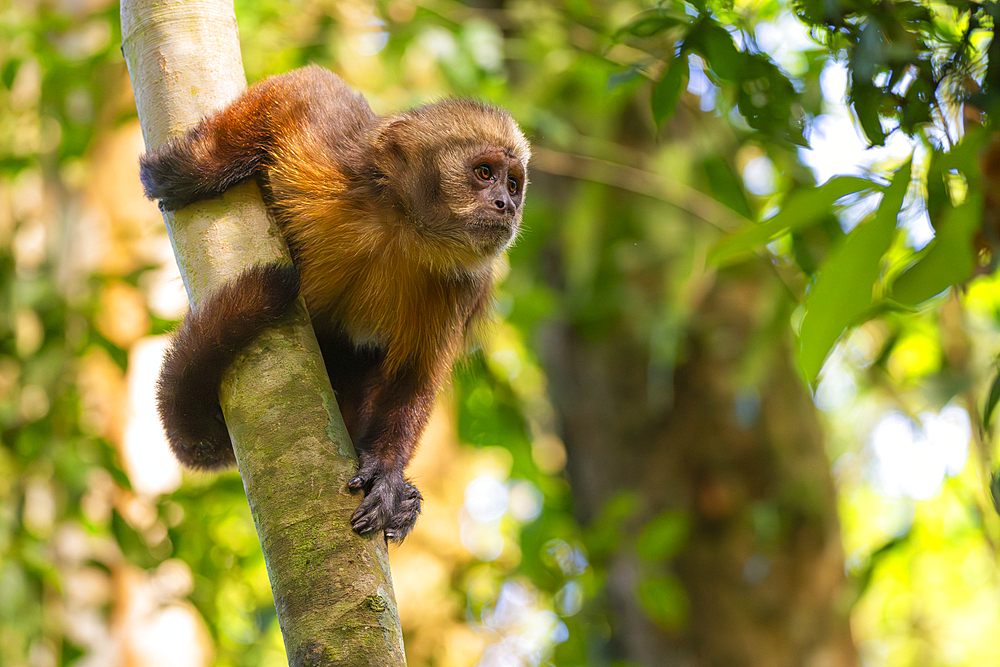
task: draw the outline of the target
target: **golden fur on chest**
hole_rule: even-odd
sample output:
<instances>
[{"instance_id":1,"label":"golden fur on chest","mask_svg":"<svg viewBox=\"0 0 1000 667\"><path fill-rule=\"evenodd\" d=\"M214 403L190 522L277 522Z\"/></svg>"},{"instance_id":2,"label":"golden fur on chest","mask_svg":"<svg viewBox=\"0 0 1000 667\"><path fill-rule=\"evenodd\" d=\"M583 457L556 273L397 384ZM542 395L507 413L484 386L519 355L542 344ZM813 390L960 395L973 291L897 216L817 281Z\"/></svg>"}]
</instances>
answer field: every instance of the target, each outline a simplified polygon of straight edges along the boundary
<instances>
[{"instance_id":1,"label":"golden fur on chest","mask_svg":"<svg viewBox=\"0 0 1000 667\"><path fill-rule=\"evenodd\" d=\"M455 270L454 248L448 242L426 235L404 211L388 212L384 202L359 201L343 198L345 179L335 172L328 146L313 135L278 142L284 151L295 150L295 154L281 155L267 175L274 202L273 211L295 252L301 278L301 291L316 325L342 329L357 346L372 343L386 350L386 363L391 370L413 362L430 376L438 377L447 370L462 347L470 317L483 310L492 283L491 263L484 263L475 274Z\"/></svg>"},{"instance_id":2,"label":"golden fur on chest","mask_svg":"<svg viewBox=\"0 0 1000 667\"><path fill-rule=\"evenodd\" d=\"M371 343L386 349L386 361L391 369L414 362L434 377L446 369L462 347L473 301L489 286L489 275L464 278L474 284L459 286L463 278L451 277L435 268L431 249L410 224L377 216L363 208L343 202L334 191L325 196L290 200L283 192L284 206L276 210L285 232L296 251L303 293L313 319L321 326L327 323L342 329L358 346Z\"/></svg>"}]
</instances>

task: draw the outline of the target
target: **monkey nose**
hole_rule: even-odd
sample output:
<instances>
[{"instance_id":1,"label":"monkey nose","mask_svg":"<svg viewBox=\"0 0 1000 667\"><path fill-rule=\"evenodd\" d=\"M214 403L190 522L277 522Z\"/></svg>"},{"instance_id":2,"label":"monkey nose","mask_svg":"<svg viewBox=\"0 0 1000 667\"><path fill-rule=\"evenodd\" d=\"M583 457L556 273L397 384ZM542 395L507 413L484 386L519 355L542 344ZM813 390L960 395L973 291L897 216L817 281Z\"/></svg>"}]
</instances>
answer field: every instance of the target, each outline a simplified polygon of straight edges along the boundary
<instances>
[{"instance_id":1,"label":"monkey nose","mask_svg":"<svg viewBox=\"0 0 1000 667\"><path fill-rule=\"evenodd\" d=\"M500 198L495 199L494 204L497 210L503 211L508 210L512 210L515 208L513 203L508 197L504 196Z\"/></svg>"}]
</instances>

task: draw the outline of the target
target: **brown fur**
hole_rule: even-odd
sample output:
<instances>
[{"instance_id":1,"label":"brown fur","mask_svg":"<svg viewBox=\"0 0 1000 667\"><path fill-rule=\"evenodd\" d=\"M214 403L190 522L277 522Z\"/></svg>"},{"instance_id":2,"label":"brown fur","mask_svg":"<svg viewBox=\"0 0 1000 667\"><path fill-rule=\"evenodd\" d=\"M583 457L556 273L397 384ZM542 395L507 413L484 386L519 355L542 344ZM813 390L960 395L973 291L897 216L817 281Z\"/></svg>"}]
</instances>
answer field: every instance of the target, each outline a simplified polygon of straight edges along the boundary
<instances>
[{"instance_id":1,"label":"brown fur","mask_svg":"<svg viewBox=\"0 0 1000 667\"><path fill-rule=\"evenodd\" d=\"M351 523L359 533L382 531L391 539L402 539L419 514L420 493L402 476L427 419L437 389L447 375L474 321L488 310L495 261L518 233L530 147L507 111L466 100L450 100L384 117L375 116L364 99L331 73L313 65L252 86L239 100L176 140L141 159L141 176L147 195L169 211L218 194L242 179L256 177L263 187L265 199L288 240L341 409L361 457L360 471L350 485L367 493ZM209 434L207 411L196 417L173 406L202 404L182 396L217 396L218 378L236 353L212 356L213 342L228 329L235 310L217 305L200 308L187 319L162 372L160 410L180 460L196 467L214 467L232 460L228 438ZM239 318L260 309L259 321L275 309L252 295L270 293L276 305L295 298L287 282L265 273L243 276L225 289L228 301L244 302ZM196 375L177 368L213 364L210 386L196 385ZM232 347L242 347L251 328L244 328ZM191 433L191 423L206 432Z\"/></svg>"}]
</instances>

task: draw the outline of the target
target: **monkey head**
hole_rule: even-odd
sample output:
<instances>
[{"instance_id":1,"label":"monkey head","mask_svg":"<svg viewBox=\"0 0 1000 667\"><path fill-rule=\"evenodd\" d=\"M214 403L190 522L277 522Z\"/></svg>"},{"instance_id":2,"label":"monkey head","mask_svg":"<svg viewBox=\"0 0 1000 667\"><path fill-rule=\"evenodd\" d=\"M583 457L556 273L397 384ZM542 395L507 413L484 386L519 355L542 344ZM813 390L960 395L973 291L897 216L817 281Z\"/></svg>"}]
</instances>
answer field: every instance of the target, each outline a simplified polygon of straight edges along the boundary
<instances>
[{"instance_id":1,"label":"monkey head","mask_svg":"<svg viewBox=\"0 0 1000 667\"><path fill-rule=\"evenodd\" d=\"M517 124L505 110L468 100L447 100L390 117L379 142L394 161L389 186L397 191L409 218L431 260L448 268L474 270L487 265L513 242L520 228L527 178L527 164L530 157L530 146Z\"/></svg>"}]
</instances>

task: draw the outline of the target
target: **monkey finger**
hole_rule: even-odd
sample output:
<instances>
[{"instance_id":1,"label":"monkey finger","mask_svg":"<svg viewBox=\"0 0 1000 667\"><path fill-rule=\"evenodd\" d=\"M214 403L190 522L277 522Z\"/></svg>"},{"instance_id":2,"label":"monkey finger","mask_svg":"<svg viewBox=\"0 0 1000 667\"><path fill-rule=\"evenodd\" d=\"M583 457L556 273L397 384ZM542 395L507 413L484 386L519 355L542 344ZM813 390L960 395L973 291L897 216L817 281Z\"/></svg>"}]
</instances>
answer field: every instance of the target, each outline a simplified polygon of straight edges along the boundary
<instances>
[{"instance_id":1,"label":"monkey finger","mask_svg":"<svg viewBox=\"0 0 1000 667\"><path fill-rule=\"evenodd\" d=\"M378 480L359 505L351 519L352 529L361 535L382 530L387 522L387 518L390 514L389 508L392 504L392 489L381 480Z\"/></svg>"},{"instance_id":2,"label":"monkey finger","mask_svg":"<svg viewBox=\"0 0 1000 667\"><path fill-rule=\"evenodd\" d=\"M348 488L352 491L364 490L366 494L370 492L376 481L380 476L381 471L378 459L372 456L362 455L361 458L358 472L348 483Z\"/></svg>"},{"instance_id":3,"label":"monkey finger","mask_svg":"<svg viewBox=\"0 0 1000 667\"><path fill-rule=\"evenodd\" d=\"M361 535L384 530L387 540L400 542L412 528L421 510L422 497L419 491L402 476L401 472L396 471L376 478L372 486L352 517L352 528Z\"/></svg>"},{"instance_id":4,"label":"monkey finger","mask_svg":"<svg viewBox=\"0 0 1000 667\"><path fill-rule=\"evenodd\" d=\"M414 526L421 510L420 499L410 499L401 503L391 515L388 520L385 530L385 535L388 541L401 542L407 536Z\"/></svg>"},{"instance_id":5,"label":"monkey finger","mask_svg":"<svg viewBox=\"0 0 1000 667\"><path fill-rule=\"evenodd\" d=\"M364 501L358 508L351 519L352 529L360 535L366 535L380 529L383 523L380 517L380 513L377 506L367 506Z\"/></svg>"},{"instance_id":6,"label":"monkey finger","mask_svg":"<svg viewBox=\"0 0 1000 667\"><path fill-rule=\"evenodd\" d=\"M371 474L359 473L348 482L348 487L352 492L361 491L368 493L371 489L375 481L375 475Z\"/></svg>"}]
</instances>

